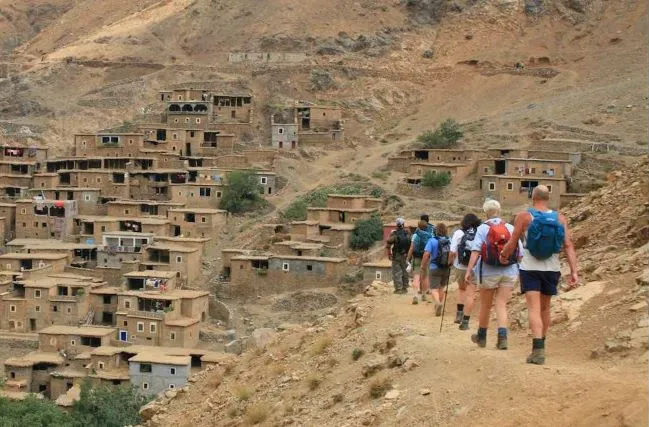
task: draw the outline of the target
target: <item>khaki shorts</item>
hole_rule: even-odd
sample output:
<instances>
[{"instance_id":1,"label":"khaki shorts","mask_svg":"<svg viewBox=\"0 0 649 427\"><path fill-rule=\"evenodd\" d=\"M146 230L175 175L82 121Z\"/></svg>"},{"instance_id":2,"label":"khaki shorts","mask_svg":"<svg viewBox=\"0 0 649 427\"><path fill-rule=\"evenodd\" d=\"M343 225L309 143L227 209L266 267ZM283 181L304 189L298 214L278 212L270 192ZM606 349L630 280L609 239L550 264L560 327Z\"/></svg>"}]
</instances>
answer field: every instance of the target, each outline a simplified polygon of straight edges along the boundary
<instances>
[{"instance_id":1,"label":"khaki shorts","mask_svg":"<svg viewBox=\"0 0 649 427\"><path fill-rule=\"evenodd\" d=\"M468 283L465 281L466 269L459 269L455 267L453 267L453 275L454 279L457 283L460 290L465 290L467 286ZM471 275L472 279L471 283L475 283L475 276L472 271Z\"/></svg>"},{"instance_id":2,"label":"khaki shorts","mask_svg":"<svg viewBox=\"0 0 649 427\"><path fill-rule=\"evenodd\" d=\"M483 277L481 281L478 286L482 289L496 289L502 287L507 287L512 288L516 285L517 277L513 276L495 275L497 276L491 276Z\"/></svg>"},{"instance_id":3,"label":"khaki shorts","mask_svg":"<svg viewBox=\"0 0 649 427\"><path fill-rule=\"evenodd\" d=\"M429 271L429 289L437 289L442 288L448 286L449 279L450 273L450 268L446 268L442 269L438 269Z\"/></svg>"},{"instance_id":4,"label":"khaki shorts","mask_svg":"<svg viewBox=\"0 0 649 427\"><path fill-rule=\"evenodd\" d=\"M421 266L422 258L418 258L414 257L412 260L412 269L413 275L422 275L420 269L421 271ZM428 276L428 273L429 269L425 269L423 275L424 277Z\"/></svg>"}]
</instances>

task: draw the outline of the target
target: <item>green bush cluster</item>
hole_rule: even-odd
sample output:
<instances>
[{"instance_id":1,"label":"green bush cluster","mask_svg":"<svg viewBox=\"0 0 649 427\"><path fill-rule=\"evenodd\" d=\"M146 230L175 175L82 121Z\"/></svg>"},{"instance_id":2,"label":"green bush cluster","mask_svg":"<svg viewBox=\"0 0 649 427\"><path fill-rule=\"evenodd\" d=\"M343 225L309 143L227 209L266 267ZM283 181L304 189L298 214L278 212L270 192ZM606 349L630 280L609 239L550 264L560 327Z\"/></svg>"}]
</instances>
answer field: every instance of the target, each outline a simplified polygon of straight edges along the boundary
<instances>
[{"instance_id":1,"label":"green bush cluster","mask_svg":"<svg viewBox=\"0 0 649 427\"><path fill-rule=\"evenodd\" d=\"M108 386L92 387L88 380L81 385L80 399L73 406L69 413L60 409L56 404L49 400L30 397L21 401L16 401L0 398L0 427L23 427L27 426L44 427L120 427L140 424L139 408L148 402L148 398L139 394L134 387L120 386Z\"/></svg>"},{"instance_id":2,"label":"green bush cluster","mask_svg":"<svg viewBox=\"0 0 649 427\"><path fill-rule=\"evenodd\" d=\"M383 223L379 216L374 216L368 219L356 221L355 228L353 231L350 241L350 247L357 250L361 249L364 250L369 249L375 242L383 239Z\"/></svg>"},{"instance_id":3,"label":"green bush cluster","mask_svg":"<svg viewBox=\"0 0 649 427\"><path fill-rule=\"evenodd\" d=\"M430 130L426 131L417 137L417 141L423 144L424 147L432 149L437 148L449 148L454 147L463 136L464 135L460 124L453 119L447 119L434 131Z\"/></svg>"},{"instance_id":4,"label":"green bush cluster","mask_svg":"<svg viewBox=\"0 0 649 427\"><path fill-rule=\"evenodd\" d=\"M434 188L440 188L446 186L450 183L451 179L450 175L446 173L437 173L433 171L427 171L424 175L422 181L422 185L427 187Z\"/></svg>"},{"instance_id":5,"label":"green bush cluster","mask_svg":"<svg viewBox=\"0 0 649 427\"><path fill-rule=\"evenodd\" d=\"M262 190L257 177L253 171L233 171L227 175L227 179L228 185L224 189L220 203L220 208L226 210L231 213L241 213L253 210L260 206L263 199L260 195Z\"/></svg>"}]
</instances>

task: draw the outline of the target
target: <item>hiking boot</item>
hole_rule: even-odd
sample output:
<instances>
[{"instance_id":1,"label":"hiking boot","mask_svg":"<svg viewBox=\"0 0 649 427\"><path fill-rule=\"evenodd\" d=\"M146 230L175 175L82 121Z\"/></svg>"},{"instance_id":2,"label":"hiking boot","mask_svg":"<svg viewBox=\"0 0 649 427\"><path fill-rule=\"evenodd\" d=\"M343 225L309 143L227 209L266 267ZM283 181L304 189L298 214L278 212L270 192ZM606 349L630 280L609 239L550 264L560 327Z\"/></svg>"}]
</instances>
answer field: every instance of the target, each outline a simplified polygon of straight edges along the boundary
<instances>
[{"instance_id":1,"label":"hiking boot","mask_svg":"<svg viewBox=\"0 0 649 427\"><path fill-rule=\"evenodd\" d=\"M462 321L459 327L459 330L465 331L470 329L469 327L469 323L467 322Z\"/></svg>"},{"instance_id":2,"label":"hiking boot","mask_svg":"<svg viewBox=\"0 0 649 427\"><path fill-rule=\"evenodd\" d=\"M463 319L463 312L461 311L457 311L456 313L456 317L454 323L457 324L461 324Z\"/></svg>"},{"instance_id":3,"label":"hiking boot","mask_svg":"<svg viewBox=\"0 0 649 427\"><path fill-rule=\"evenodd\" d=\"M477 344L479 347L484 348L486 347L486 337L482 338L476 333L471 335L471 341Z\"/></svg>"},{"instance_id":4,"label":"hiking boot","mask_svg":"<svg viewBox=\"0 0 649 427\"><path fill-rule=\"evenodd\" d=\"M416 297L418 296L414 296L412 300L412 304L415 305L417 305L419 302L418 298Z\"/></svg>"},{"instance_id":5,"label":"hiking boot","mask_svg":"<svg viewBox=\"0 0 649 427\"><path fill-rule=\"evenodd\" d=\"M421 294L421 301L423 302L427 301L426 294Z\"/></svg>"},{"instance_id":6,"label":"hiking boot","mask_svg":"<svg viewBox=\"0 0 649 427\"><path fill-rule=\"evenodd\" d=\"M532 353L527 357L527 363L539 365L543 365L545 362L545 349L533 349Z\"/></svg>"},{"instance_id":7,"label":"hiking boot","mask_svg":"<svg viewBox=\"0 0 649 427\"><path fill-rule=\"evenodd\" d=\"M442 315L443 305L440 303L436 303L435 310L435 314L438 318L439 317Z\"/></svg>"},{"instance_id":8,"label":"hiking boot","mask_svg":"<svg viewBox=\"0 0 649 427\"><path fill-rule=\"evenodd\" d=\"M505 336L498 336L497 344L496 348L500 350L507 350L508 346L507 337Z\"/></svg>"}]
</instances>

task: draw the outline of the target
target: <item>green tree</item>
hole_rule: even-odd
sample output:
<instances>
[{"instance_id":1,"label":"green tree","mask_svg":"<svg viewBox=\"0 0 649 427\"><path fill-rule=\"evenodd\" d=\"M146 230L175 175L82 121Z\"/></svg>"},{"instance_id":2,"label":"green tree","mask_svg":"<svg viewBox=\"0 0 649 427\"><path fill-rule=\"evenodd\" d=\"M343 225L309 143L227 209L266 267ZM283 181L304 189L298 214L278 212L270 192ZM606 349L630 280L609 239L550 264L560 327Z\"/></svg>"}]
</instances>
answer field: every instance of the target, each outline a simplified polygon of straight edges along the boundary
<instances>
[{"instance_id":1,"label":"green tree","mask_svg":"<svg viewBox=\"0 0 649 427\"><path fill-rule=\"evenodd\" d=\"M51 401L43 399L39 399L34 396L30 396L21 401L16 401L0 398L0 426L5 427L73 427L72 420L69 414L58 408L56 404Z\"/></svg>"},{"instance_id":2,"label":"green tree","mask_svg":"<svg viewBox=\"0 0 649 427\"><path fill-rule=\"evenodd\" d=\"M350 242L350 247L353 249L361 249L365 250L370 248L375 242L383 239L383 224L379 216L372 216L371 218L363 220L356 221L354 230L353 230Z\"/></svg>"},{"instance_id":3,"label":"green tree","mask_svg":"<svg viewBox=\"0 0 649 427\"><path fill-rule=\"evenodd\" d=\"M227 175L228 186L224 189L220 204L220 208L232 213L239 213L249 211L255 209L260 203L262 199L260 195L262 188L259 183L257 176L253 171L233 171Z\"/></svg>"},{"instance_id":4,"label":"green tree","mask_svg":"<svg viewBox=\"0 0 649 427\"><path fill-rule=\"evenodd\" d=\"M446 186L450 183L451 179L450 175L446 173L437 173L433 171L427 171L424 175L422 181L422 185L427 187L434 188L438 188Z\"/></svg>"},{"instance_id":5,"label":"green tree","mask_svg":"<svg viewBox=\"0 0 649 427\"><path fill-rule=\"evenodd\" d=\"M128 386L114 386L106 385L93 388L88 380L81 385L80 399L73 406L72 419L74 427L122 427L128 425L135 425L140 424L139 409L148 402L148 398L138 393L134 387Z\"/></svg>"},{"instance_id":6,"label":"green tree","mask_svg":"<svg viewBox=\"0 0 649 427\"><path fill-rule=\"evenodd\" d=\"M428 130L417 137L417 141L423 144L425 148L450 148L456 145L463 136L464 135L460 124L453 119L447 119L434 131Z\"/></svg>"}]
</instances>

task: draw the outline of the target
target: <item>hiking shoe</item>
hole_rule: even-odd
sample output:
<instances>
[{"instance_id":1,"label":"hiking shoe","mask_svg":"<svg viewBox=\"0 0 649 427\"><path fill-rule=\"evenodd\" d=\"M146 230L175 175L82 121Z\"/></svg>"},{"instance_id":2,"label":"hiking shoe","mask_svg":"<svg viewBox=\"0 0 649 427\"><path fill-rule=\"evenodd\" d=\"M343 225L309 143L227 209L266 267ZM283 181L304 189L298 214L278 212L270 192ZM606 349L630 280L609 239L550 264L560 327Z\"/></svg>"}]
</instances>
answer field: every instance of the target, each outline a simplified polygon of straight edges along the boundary
<instances>
[{"instance_id":1,"label":"hiking shoe","mask_svg":"<svg viewBox=\"0 0 649 427\"><path fill-rule=\"evenodd\" d=\"M508 344L507 337L505 336L498 336L497 344L496 348L500 350L507 350L508 348Z\"/></svg>"},{"instance_id":2,"label":"hiking shoe","mask_svg":"<svg viewBox=\"0 0 649 427\"><path fill-rule=\"evenodd\" d=\"M440 303L436 303L435 310L435 314L438 318L439 317L442 315L443 305Z\"/></svg>"},{"instance_id":3,"label":"hiking shoe","mask_svg":"<svg viewBox=\"0 0 649 427\"><path fill-rule=\"evenodd\" d=\"M463 312L461 311L457 311L456 313L456 317L454 323L457 324L461 324L463 319Z\"/></svg>"},{"instance_id":4,"label":"hiking shoe","mask_svg":"<svg viewBox=\"0 0 649 427\"><path fill-rule=\"evenodd\" d=\"M486 337L484 338L480 338L477 333L471 335L471 341L477 344L479 347L484 348L486 347Z\"/></svg>"},{"instance_id":5,"label":"hiking shoe","mask_svg":"<svg viewBox=\"0 0 649 427\"><path fill-rule=\"evenodd\" d=\"M415 305L417 305L419 302L418 298L416 297L418 296L414 296L412 300L412 304Z\"/></svg>"},{"instance_id":6,"label":"hiking shoe","mask_svg":"<svg viewBox=\"0 0 649 427\"><path fill-rule=\"evenodd\" d=\"M539 365L543 365L545 362L545 349L534 349L531 354L527 357L527 363Z\"/></svg>"},{"instance_id":7,"label":"hiking shoe","mask_svg":"<svg viewBox=\"0 0 649 427\"><path fill-rule=\"evenodd\" d=\"M467 322L462 321L459 327L459 330L465 331L470 329L469 327L469 323Z\"/></svg>"},{"instance_id":8,"label":"hiking shoe","mask_svg":"<svg viewBox=\"0 0 649 427\"><path fill-rule=\"evenodd\" d=\"M421 301L423 302L427 301L426 294L421 294Z\"/></svg>"}]
</instances>

